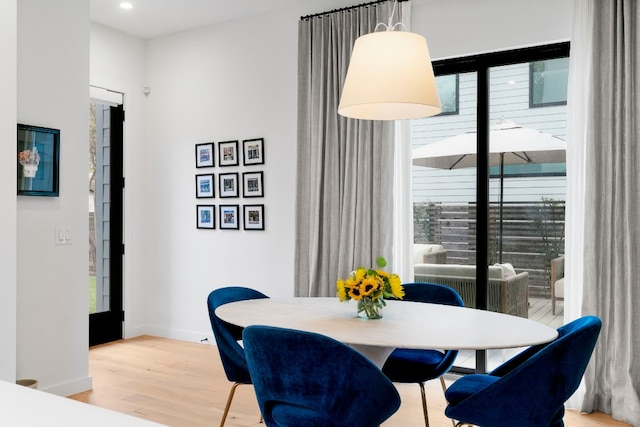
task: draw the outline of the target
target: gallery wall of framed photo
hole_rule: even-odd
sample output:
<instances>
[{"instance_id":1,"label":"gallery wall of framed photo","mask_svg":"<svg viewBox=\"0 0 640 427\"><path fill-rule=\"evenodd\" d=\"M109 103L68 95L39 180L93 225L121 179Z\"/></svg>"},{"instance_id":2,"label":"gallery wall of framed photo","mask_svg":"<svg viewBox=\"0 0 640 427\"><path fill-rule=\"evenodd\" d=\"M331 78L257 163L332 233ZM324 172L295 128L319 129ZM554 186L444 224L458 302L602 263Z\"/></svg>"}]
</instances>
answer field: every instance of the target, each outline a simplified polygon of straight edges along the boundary
<instances>
[{"instance_id":1,"label":"gallery wall of framed photo","mask_svg":"<svg viewBox=\"0 0 640 427\"><path fill-rule=\"evenodd\" d=\"M260 201L265 195L263 166L265 162L265 154L264 137L240 140L225 140L195 144L195 166L197 170L195 177L196 217L196 228L214 230L265 230L265 206Z\"/></svg>"}]
</instances>

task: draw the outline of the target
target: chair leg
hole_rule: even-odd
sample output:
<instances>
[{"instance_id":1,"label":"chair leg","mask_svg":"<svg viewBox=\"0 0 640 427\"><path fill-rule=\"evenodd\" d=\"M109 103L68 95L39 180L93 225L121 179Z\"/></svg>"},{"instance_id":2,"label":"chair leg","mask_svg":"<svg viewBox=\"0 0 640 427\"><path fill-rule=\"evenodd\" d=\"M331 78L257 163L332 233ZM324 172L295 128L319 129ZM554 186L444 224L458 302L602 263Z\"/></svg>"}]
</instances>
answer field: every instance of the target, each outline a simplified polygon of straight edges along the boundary
<instances>
[{"instance_id":1,"label":"chair leg","mask_svg":"<svg viewBox=\"0 0 640 427\"><path fill-rule=\"evenodd\" d=\"M447 387L446 386L443 376L440 376L440 382L444 393L446 394ZM456 427L456 423L455 422L452 418L451 420L453 427Z\"/></svg>"},{"instance_id":2,"label":"chair leg","mask_svg":"<svg viewBox=\"0 0 640 427\"><path fill-rule=\"evenodd\" d=\"M425 427L429 427L428 413L427 409L426 396L424 385L424 383L418 383L421 391L422 402L424 415L425 425Z\"/></svg>"},{"instance_id":3,"label":"chair leg","mask_svg":"<svg viewBox=\"0 0 640 427\"><path fill-rule=\"evenodd\" d=\"M221 421L220 426L221 427L223 427L230 408L231 403L236 389L241 383L237 382L235 383L234 383L230 391Z\"/></svg>"}]
</instances>

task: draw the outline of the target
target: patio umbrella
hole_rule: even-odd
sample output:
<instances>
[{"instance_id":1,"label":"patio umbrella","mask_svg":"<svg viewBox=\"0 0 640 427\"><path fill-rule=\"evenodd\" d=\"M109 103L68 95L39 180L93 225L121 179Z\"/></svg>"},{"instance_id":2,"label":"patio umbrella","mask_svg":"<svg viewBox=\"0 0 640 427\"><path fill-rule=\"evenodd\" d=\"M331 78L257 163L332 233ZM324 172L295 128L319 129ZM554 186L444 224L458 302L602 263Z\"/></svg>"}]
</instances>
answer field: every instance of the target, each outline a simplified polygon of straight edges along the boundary
<instances>
[{"instance_id":1,"label":"patio umbrella","mask_svg":"<svg viewBox=\"0 0 640 427\"><path fill-rule=\"evenodd\" d=\"M534 163L564 163L566 158L566 142L562 139L533 129L520 126L506 119L502 119L490 129L489 148L489 159L490 165L500 165L500 193L499 200L500 224L499 249L500 263L502 259L502 230L503 208L504 178L504 165L512 165ZM460 168L476 167L477 157L477 136L475 131L465 133L424 145L414 150L412 156L414 165L450 170Z\"/></svg>"}]
</instances>

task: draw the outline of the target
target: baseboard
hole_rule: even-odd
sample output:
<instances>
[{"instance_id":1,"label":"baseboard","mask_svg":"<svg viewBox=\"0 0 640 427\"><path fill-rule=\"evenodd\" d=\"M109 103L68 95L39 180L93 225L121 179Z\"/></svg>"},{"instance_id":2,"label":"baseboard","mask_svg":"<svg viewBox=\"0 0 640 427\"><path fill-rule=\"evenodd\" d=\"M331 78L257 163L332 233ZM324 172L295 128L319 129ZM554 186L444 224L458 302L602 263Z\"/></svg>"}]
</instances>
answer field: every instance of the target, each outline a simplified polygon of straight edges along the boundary
<instances>
[{"instance_id":1,"label":"baseboard","mask_svg":"<svg viewBox=\"0 0 640 427\"><path fill-rule=\"evenodd\" d=\"M190 331L179 330L148 326L146 329L146 335L148 335L196 343L206 343L215 345L215 339L211 332L207 333L198 333Z\"/></svg>"},{"instance_id":2,"label":"baseboard","mask_svg":"<svg viewBox=\"0 0 640 427\"><path fill-rule=\"evenodd\" d=\"M91 390L93 386L92 377L88 376L88 377L83 378L62 384L52 386L45 388L38 388L41 390L53 394L65 397L80 393L86 391Z\"/></svg>"}]
</instances>

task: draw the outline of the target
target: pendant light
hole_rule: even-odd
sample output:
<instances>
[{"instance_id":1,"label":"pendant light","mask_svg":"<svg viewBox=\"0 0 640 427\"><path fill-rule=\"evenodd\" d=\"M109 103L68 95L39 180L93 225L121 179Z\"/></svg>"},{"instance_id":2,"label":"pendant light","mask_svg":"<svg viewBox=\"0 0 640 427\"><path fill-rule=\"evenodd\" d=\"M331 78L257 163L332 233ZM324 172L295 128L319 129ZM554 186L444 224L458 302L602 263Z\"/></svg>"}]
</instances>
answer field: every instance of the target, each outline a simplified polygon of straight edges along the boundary
<instances>
[{"instance_id":1,"label":"pendant light","mask_svg":"<svg viewBox=\"0 0 640 427\"><path fill-rule=\"evenodd\" d=\"M435 115L441 113L441 108L426 38L413 32L395 30L403 23L391 24L397 4L395 0L389 24L378 23L373 33L363 35L355 41L338 109L338 114L351 118L371 120L395 120L421 118ZM384 31L376 32L380 26L385 27Z\"/></svg>"}]
</instances>

